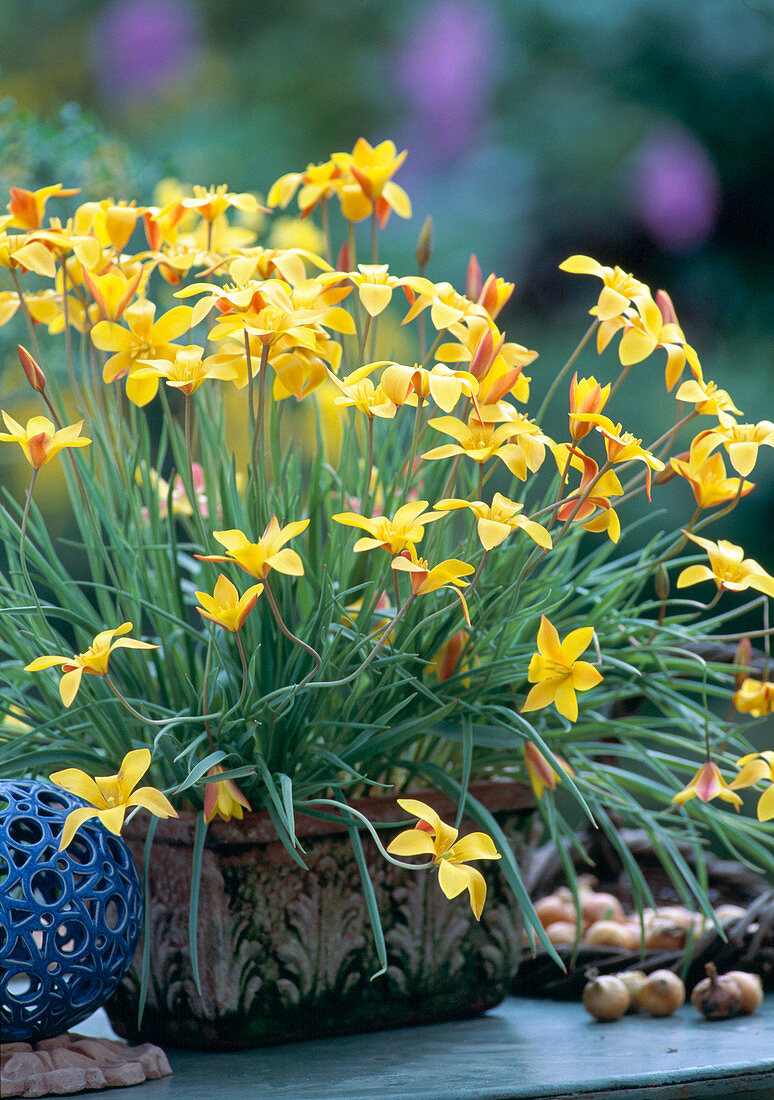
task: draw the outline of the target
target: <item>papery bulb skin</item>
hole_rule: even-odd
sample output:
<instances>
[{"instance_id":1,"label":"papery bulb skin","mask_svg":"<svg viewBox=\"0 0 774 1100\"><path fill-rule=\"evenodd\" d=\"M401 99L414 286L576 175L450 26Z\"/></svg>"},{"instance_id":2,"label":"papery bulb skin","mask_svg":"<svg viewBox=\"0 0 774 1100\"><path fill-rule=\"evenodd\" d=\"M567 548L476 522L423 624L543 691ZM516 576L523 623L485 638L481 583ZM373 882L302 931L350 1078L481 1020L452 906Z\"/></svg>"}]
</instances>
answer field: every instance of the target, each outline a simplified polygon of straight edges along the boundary
<instances>
[{"instance_id":1,"label":"papery bulb skin","mask_svg":"<svg viewBox=\"0 0 774 1100\"><path fill-rule=\"evenodd\" d=\"M584 989L582 997L584 1008L596 1019L602 1021L611 1021L619 1018L628 1010L630 1003L630 996L626 986L619 978L611 975L593 976ZM596 975L596 971L592 970L587 972L587 976L592 974Z\"/></svg>"},{"instance_id":2,"label":"papery bulb skin","mask_svg":"<svg viewBox=\"0 0 774 1100\"><path fill-rule=\"evenodd\" d=\"M714 963L706 963L707 977L698 983L691 995L691 1002L707 1020L725 1019L738 1013L742 1006L742 992L736 981L728 975L719 976Z\"/></svg>"}]
</instances>

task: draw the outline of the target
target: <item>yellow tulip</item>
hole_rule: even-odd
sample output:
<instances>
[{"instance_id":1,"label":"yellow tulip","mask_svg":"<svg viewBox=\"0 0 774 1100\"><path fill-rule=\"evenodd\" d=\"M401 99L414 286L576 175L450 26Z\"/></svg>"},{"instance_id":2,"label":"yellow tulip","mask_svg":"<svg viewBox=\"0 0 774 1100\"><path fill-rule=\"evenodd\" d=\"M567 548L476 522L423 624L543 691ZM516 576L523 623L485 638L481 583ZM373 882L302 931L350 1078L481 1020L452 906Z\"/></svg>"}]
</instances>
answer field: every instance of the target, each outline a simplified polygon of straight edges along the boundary
<instances>
[{"instance_id":1,"label":"yellow tulip","mask_svg":"<svg viewBox=\"0 0 774 1100\"><path fill-rule=\"evenodd\" d=\"M452 899L468 889L471 908L476 920L480 919L486 896L486 882L479 871L464 865L473 860L501 858L491 838L483 832L473 832L458 840L458 830L444 823L434 810L421 801L413 799L398 799L398 806L419 819L417 826L399 833L388 846L387 852L399 856L430 855L438 870L439 885L447 898Z\"/></svg>"},{"instance_id":2,"label":"yellow tulip","mask_svg":"<svg viewBox=\"0 0 774 1100\"><path fill-rule=\"evenodd\" d=\"M95 817L113 834L120 835L126 811L129 807L136 806L145 808L160 818L177 817L176 811L164 794L150 786L134 789L151 764L151 754L148 748L129 751L124 758L118 773L114 775L93 778L79 769L71 768L50 774L51 781L88 802L89 806L77 808L69 813L66 819L59 846L60 851L67 847L78 829L85 821Z\"/></svg>"}]
</instances>

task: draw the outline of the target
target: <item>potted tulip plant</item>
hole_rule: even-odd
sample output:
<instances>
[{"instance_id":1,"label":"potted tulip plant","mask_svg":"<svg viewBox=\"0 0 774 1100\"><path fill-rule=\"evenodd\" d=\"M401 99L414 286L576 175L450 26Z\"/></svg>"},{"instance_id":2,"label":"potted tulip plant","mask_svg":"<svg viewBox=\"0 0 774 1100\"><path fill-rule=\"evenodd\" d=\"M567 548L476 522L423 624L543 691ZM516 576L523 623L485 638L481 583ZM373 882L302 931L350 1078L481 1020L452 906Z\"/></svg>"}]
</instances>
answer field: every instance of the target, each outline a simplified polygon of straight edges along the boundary
<instances>
[{"instance_id":1,"label":"potted tulip plant","mask_svg":"<svg viewBox=\"0 0 774 1100\"><path fill-rule=\"evenodd\" d=\"M0 576L0 767L5 774L47 775L85 801L61 835L65 847L89 816L128 838L143 869L147 900L143 947L112 1008L118 1027L135 1035L139 1024L168 1042L241 1045L319 1033L377 1026L480 1011L504 994L522 939L514 914L521 909L531 938L552 950L531 906L516 857L526 813L534 803L556 842L571 840L575 825L554 790L619 843L620 824L646 828L680 891L708 908L700 882L679 856L675 838L715 839L743 859L773 868L772 836L713 800L741 803L739 789L771 781L769 756L755 754L745 724L770 712L768 600L774 580L738 546L700 534L747 495L761 446L774 444L772 423L744 424L730 396L706 378L664 292L582 255L568 258L563 269L602 280L589 326L563 367L552 372L501 327L512 285L470 263L463 287L431 277L431 224L421 230L414 273L398 274L383 260L381 236L391 216L410 217L410 200L393 178L406 154L360 139L352 151L277 180L262 208L255 195L194 186L153 207L106 199L79 204L66 222L48 216L48 204L71 194L58 185L34 192L14 187L0 229L0 261L8 276L0 318L24 332L15 387L4 399L3 459L15 450L26 461L30 481L23 501L6 492L0 523L4 562ZM648 445L614 419L618 387L664 352L675 416ZM643 547L626 546L626 507L635 496L655 500L669 478L682 482L685 511ZM77 535L65 545L51 538L36 490L54 467L64 479ZM753 607L762 611L760 657L728 621ZM575 365L593 339L615 369L604 384ZM540 427L550 403L569 400L566 435L557 442ZM295 201L303 220L283 218L284 244L265 237L271 211ZM641 907L648 887L624 853ZM16 407L32 395L42 404L26 421ZM715 586L703 603L683 588ZM758 816L774 812L764 791Z\"/></svg>"}]
</instances>

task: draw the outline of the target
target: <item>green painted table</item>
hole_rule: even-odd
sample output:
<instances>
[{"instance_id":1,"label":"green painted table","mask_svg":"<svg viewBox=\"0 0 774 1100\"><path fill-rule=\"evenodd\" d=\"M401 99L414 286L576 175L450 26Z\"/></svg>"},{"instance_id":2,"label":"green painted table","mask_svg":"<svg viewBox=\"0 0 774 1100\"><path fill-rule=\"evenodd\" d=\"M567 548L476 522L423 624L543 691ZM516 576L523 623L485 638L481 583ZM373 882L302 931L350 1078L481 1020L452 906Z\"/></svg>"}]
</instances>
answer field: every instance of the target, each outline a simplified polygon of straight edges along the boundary
<instances>
[{"instance_id":1,"label":"green painted table","mask_svg":"<svg viewBox=\"0 0 774 1100\"><path fill-rule=\"evenodd\" d=\"M174 1076L116 1091L116 1100L374 1100L516 1100L581 1097L597 1100L673 1100L677 1098L745 1096L745 1100L774 1100L774 995L768 995L758 1013L721 1022L705 1022L689 1004L666 1020L637 1014L606 1024L592 1022L580 1004L511 997L499 1007L478 1019L280 1046L230 1054L201 1054L167 1050Z\"/></svg>"}]
</instances>

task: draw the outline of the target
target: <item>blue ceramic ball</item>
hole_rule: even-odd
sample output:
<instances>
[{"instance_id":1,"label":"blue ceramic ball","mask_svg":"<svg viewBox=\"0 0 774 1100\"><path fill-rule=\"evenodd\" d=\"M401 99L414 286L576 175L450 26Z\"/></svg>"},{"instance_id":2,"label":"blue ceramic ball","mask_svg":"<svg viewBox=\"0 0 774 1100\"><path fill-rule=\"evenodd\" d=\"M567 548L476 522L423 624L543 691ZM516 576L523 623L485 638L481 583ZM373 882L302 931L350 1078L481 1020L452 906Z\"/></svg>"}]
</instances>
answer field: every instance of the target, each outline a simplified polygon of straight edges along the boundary
<instances>
[{"instance_id":1,"label":"blue ceramic ball","mask_svg":"<svg viewBox=\"0 0 774 1100\"><path fill-rule=\"evenodd\" d=\"M35 1042L68 1030L103 1005L116 989L133 957L141 929L143 904L140 880L129 847L94 818L82 825L65 851L57 850L68 812L87 803L52 783L30 780L0 781L0 1026L4 1042Z\"/></svg>"}]
</instances>

